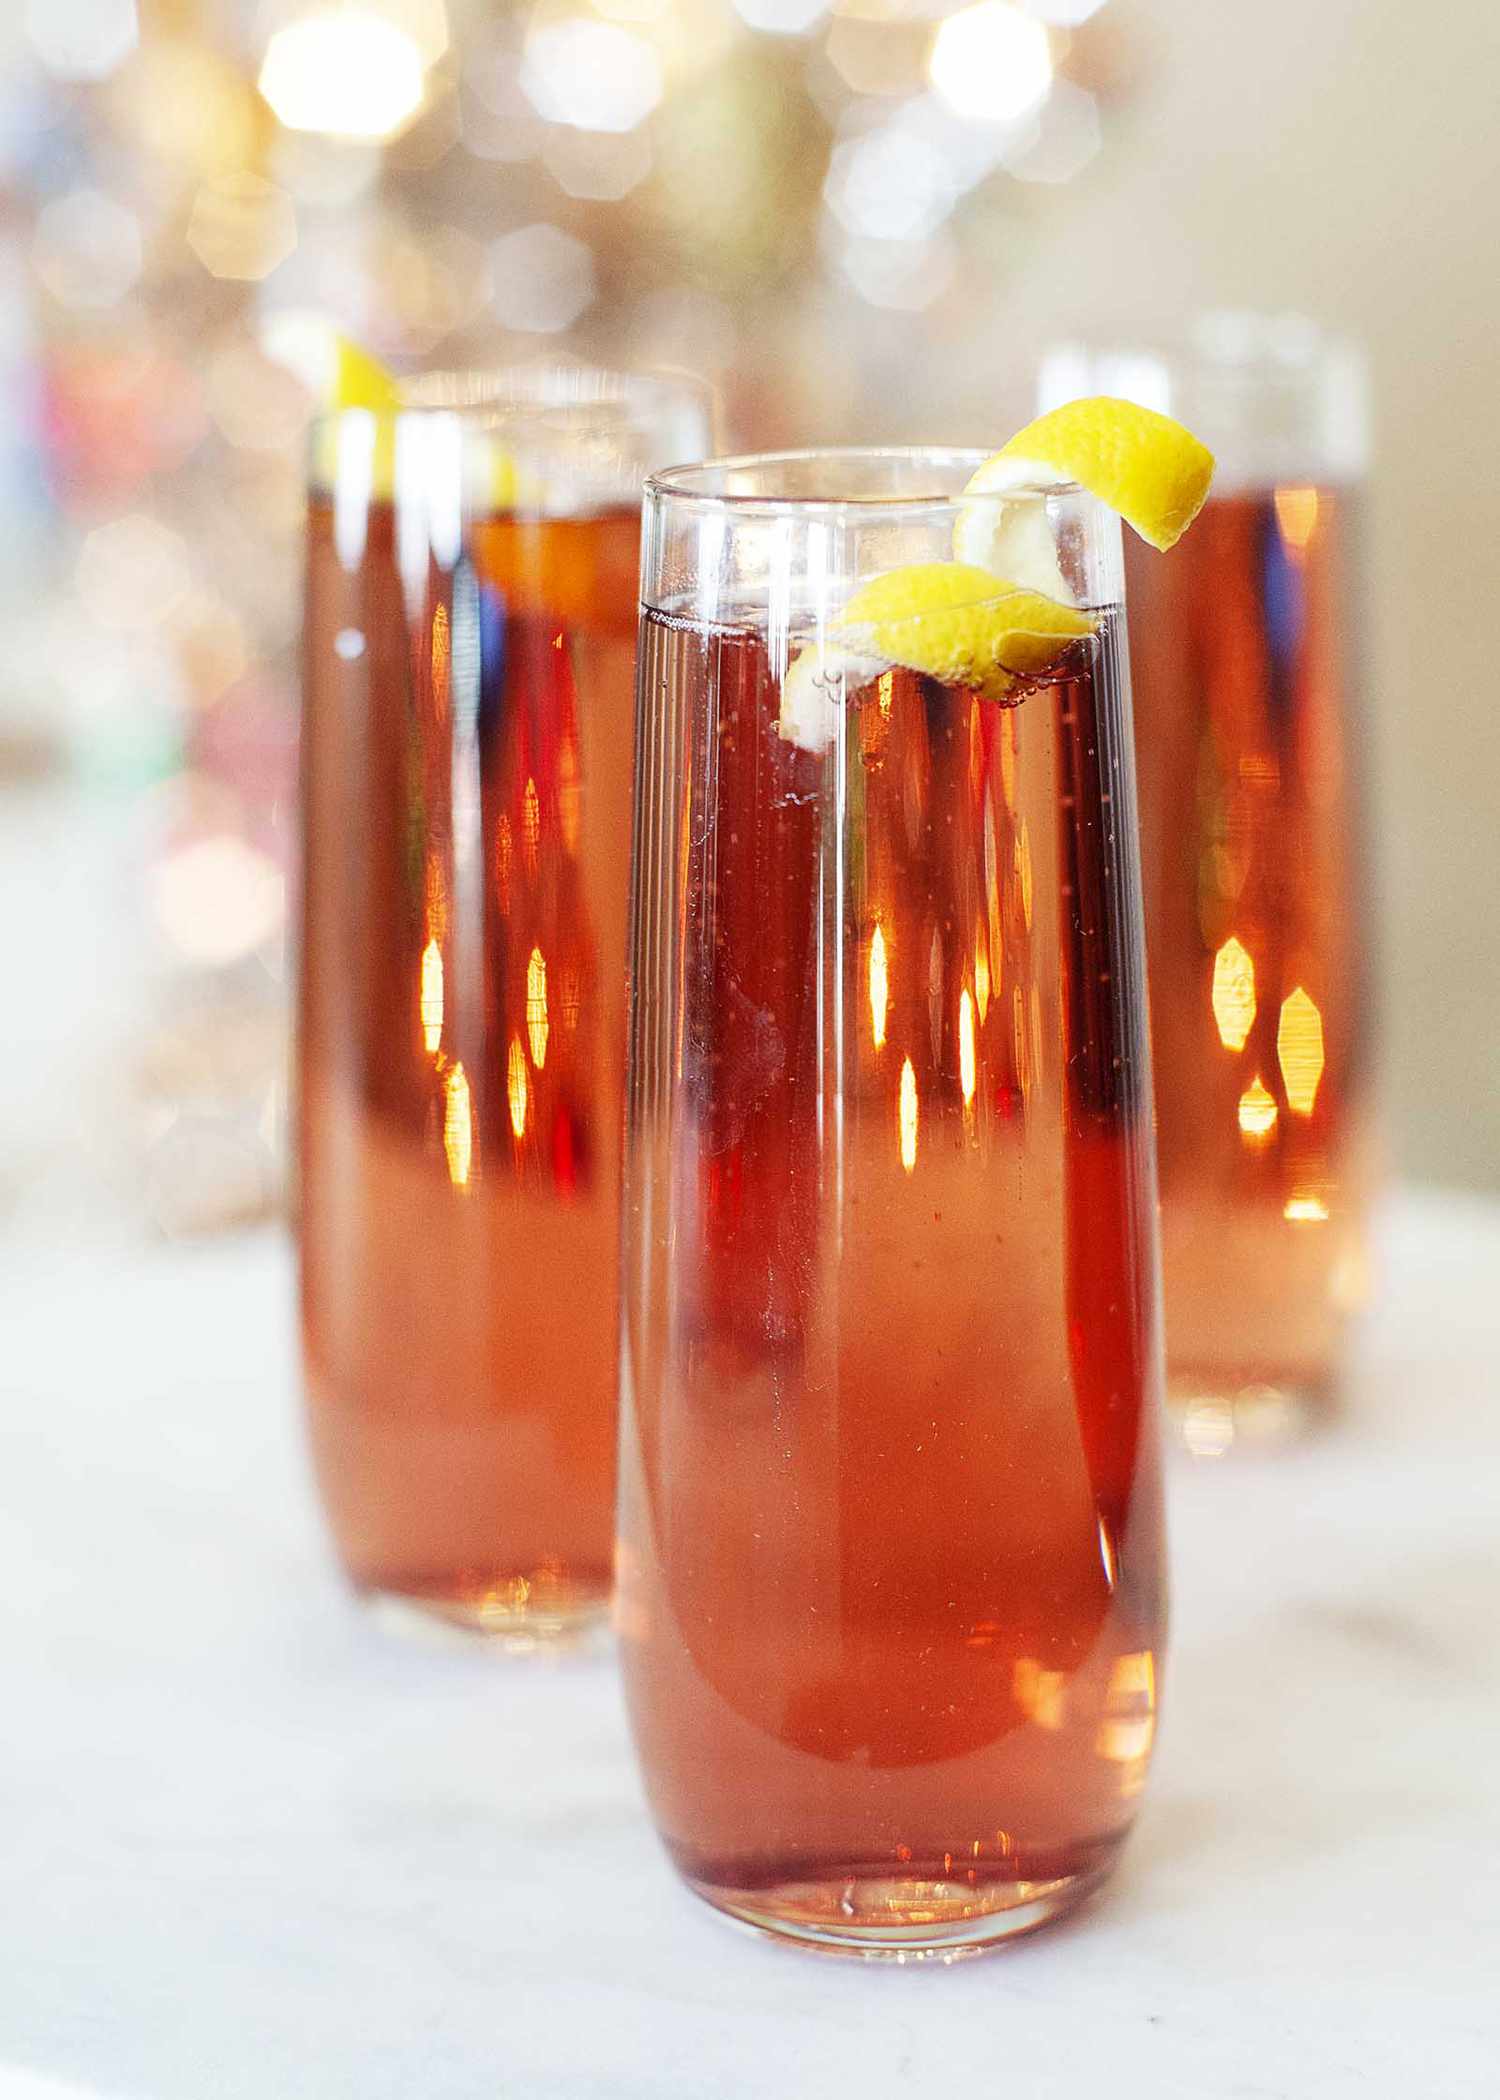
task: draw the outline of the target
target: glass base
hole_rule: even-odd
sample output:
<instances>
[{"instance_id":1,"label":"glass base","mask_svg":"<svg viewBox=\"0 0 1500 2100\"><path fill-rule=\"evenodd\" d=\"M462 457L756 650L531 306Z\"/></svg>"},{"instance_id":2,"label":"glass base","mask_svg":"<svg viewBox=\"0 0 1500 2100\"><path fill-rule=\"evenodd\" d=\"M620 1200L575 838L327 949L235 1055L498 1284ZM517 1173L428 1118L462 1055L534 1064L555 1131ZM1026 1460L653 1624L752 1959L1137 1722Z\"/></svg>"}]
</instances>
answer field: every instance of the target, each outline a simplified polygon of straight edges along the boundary
<instances>
[{"instance_id":1,"label":"glass base","mask_svg":"<svg viewBox=\"0 0 1500 2100\"><path fill-rule=\"evenodd\" d=\"M756 1890L728 1888L686 1876L693 1891L726 1916L760 1934L811 1951L900 1964L931 1961L949 1964L993 1950L1056 1922L1083 1903L1109 1877L1119 1848L1114 1846L1107 1857L1074 1874L1049 1880L997 1882L977 1888L961 1882L908 1876L791 1882Z\"/></svg>"},{"instance_id":2,"label":"glass base","mask_svg":"<svg viewBox=\"0 0 1500 2100\"><path fill-rule=\"evenodd\" d=\"M1280 1448L1315 1434L1331 1425L1338 1411L1338 1390L1333 1377L1236 1380L1184 1371L1168 1374L1168 1413L1178 1441L1189 1454L1198 1458L1219 1458L1234 1450L1261 1451Z\"/></svg>"},{"instance_id":3,"label":"glass base","mask_svg":"<svg viewBox=\"0 0 1500 2100\"><path fill-rule=\"evenodd\" d=\"M449 1590L402 1591L362 1585L357 1593L374 1622L404 1638L443 1643L483 1644L510 1653L577 1653L603 1648L610 1632L610 1591L589 1586L548 1585L540 1594L520 1580L490 1591L468 1592Z\"/></svg>"}]
</instances>

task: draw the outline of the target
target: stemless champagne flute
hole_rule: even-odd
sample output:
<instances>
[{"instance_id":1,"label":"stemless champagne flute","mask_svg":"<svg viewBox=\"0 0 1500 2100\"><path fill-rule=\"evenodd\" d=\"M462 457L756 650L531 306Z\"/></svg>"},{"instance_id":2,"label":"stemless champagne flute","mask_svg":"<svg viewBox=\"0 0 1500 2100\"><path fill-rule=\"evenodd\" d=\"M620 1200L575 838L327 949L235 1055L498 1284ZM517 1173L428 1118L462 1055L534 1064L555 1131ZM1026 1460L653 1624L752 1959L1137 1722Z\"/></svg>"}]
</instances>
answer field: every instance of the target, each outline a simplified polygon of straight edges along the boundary
<instances>
[{"instance_id":1,"label":"stemless champagne flute","mask_svg":"<svg viewBox=\"0 0 1500 2100\"><path fill-rule=\"evenodd\" d=\"M1366 446L1363 375L1355 356L1297 317L1206 316L1188 347L1172 352L1056 350L1042 368L1042 407L1095 390L1132 397L1190 420L1219 455L1216 485L1194 530L1164 558L1127 541L1162 1209L1168 1391L1189 1449L1213 1457L1244 1435L1265 1437L1324 1418L1336 1399L1347 1324L1366 1291L1368 1214L1374 1176L1374 1062L1354 577Z\"/></svg>"},{"instance_id":2,"label":"stemless champagne flute","mask_svg":"<svg viewBox=\"0 0 1500 2100\"><path fill-rule=\"evenodd\" d=\"M597 1618L611 1589L618 1321L617 1232L625 986L624 962L640 491L646 469L704 448L702 397L678 381L555 369L419 382L401 412L341 411L317 427L309 520L305 650L303 899L298 1077L303 1345L313 1456L338 1551L358 1590L389 1605L531 1644Z\"/></svg>"},{"instance_id":3,"label":"stemless champagne flute","mask_svg":"<svg viewBox=\"0 0 1500 2100\"><path fill-rule=\"evenodd\" d=\"M871 1954L952 1956L1056 1917L1104 1878L1130 1829L1151 1750L1164 1609L1157 1431L1159 1327L1153 1155L1118 520L1075 485L1006 493L1098 624L1046 673L996 699L909 669L828 658L819 687L801 678L849 593L878 571L950 557L960 492L980 454L881 451L737 459L664 473L648 484L643 560L625 1184L619 1628L629 1706L654 1817L677 1868L709 1903L775 1935Z\"/></svg>"}]
</instances>

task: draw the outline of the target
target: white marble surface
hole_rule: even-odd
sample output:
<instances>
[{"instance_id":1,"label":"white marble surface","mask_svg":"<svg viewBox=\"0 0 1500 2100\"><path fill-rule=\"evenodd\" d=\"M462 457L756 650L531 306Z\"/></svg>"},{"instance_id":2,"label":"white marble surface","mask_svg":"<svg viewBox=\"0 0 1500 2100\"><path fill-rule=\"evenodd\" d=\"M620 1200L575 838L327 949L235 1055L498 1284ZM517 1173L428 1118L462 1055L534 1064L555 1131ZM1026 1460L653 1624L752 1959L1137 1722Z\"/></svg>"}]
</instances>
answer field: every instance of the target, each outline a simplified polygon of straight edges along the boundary
<instances>
[{"instance_id":1,"label":"white marble surface","mask_svg":"<svg viewBox=\"0 0 1500 2100\"><path fill-rule=\"evenodd\" d=\"M736 1934L678 1890L644 1820L610 1667L519 1664L482 1651L417 1651L386 1639L347 1604L325 1553L300 1449L287 1253L279 1238L65 1261L10 1244L0 1277L0 1684L0 2097L16 2100L775 2100L980 2092L1031 2100L1381 2100L1500 2092L1500 1206L1427 1195L1393 1205L1383 1235L1387 1297L1364 1337L1356 1412L1339 1434L1276 1459L1175 1466L1176 1635L1159 1763L1125 1871L1103 1902L1064 1929L956 1969L870 1969L789 1953Z\"/></svg>"}]
</instances>

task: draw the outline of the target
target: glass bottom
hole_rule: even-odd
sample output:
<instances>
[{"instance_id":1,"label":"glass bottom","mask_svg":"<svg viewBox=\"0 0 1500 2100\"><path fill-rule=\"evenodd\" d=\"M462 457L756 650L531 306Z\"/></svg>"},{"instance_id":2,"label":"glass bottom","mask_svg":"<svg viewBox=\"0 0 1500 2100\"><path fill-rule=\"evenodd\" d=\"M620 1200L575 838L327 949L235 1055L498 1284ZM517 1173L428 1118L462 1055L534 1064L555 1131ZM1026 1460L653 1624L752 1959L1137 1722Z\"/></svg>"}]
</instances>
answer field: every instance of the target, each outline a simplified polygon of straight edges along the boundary
<instances>
[{"instance_id":1,"label":"glass bottom","mask_svg":"<svg viewBox=\"0 0 1500 2100\"><path fill-rule=\"evenodd\" d=\"M1013 1880L975 1887L963 1882L909 1875L793 1882L752 1890L720 1886L692 1876L685 1877L693 1891L725 1916L763 1935L811 1951L900 1964L927 1961L951 1963L991 1951L1052 1924L1080 1906L1109 1877L1120 1849L1117 1845L1082 1871L1049 1880Z\"/></svg>"},{"instance_id":2,"label":"glass bottom","mask_svg":"<svg viewBox=\"0 0 1500 2100\"><path fill-rule=\"evenodd\" d=\"M1332 1425L1340 1401L1334 1377L1251 1379L1241 1383L1229 1378L1173 1370L1168 1378L1168 1411L1178 1442L1194 1458L1219 1458L1234 1450L1265 1451L1296 1443Z\"/></svg>"},{"instance_id":3,"label":"glass bottom","mask_svg":"<svg viewBox=\"0 0 1500 2100\"><path fill-rule=\"evenodd\" d=\"M402 1590L359 1584L357 1593L373 1621L404 1638L449 1643L483 1643L509 1653L572 1653L604 1647L609 1633L611 1593L606 1585L548 1583L543 1589L519 1578L485 1591L443 1587Z\"/></svg>"}]
</instances>

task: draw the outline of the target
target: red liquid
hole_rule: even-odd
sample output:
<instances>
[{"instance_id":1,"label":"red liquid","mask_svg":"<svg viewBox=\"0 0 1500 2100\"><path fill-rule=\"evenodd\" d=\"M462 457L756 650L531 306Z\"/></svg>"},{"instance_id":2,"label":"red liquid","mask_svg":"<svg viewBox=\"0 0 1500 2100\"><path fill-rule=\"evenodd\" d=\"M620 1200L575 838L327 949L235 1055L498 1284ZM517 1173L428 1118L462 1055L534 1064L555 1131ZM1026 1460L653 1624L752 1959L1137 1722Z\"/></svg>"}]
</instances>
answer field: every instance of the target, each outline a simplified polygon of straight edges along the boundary
<instances>
[{"instance_id":1,"label":"red liquid","mask_svg":"<svg viewBox=\"0 0 1500 2100\"><path fill-rule=\"evenodd\" d=\"M1113 625L1060 682L1006 711L905 671L877 682L849 710L846 764L782 744L763 633L704 629L651 614L644 634L624 1263L627 1347L622 1453L621 1616L626 1687L654 1813L678 1867L699 1892L752 1921L817 1938L990 1937L998 1913L1033 1924L1098 1881L1128 1831L1150 1753L1163 1604L1156 1439L1157 1299L1130 765L1103 762L1101 722L1122 749Z\"/></svg>"},{"instance_id":2,"label":"red liquid","mask_svg":"<svg viewBox=\"0 0 1500 2100\"><path fill-rule=\"evenodd\" d=\"M1350 724L1349 495L1308 488L1215 498L1170 556L1127 547L1158 1118L1169 1375L1173 1392L1189 1404L1188 1438L1208 1450L1234 1434L1234 1410L1284 1414L1287 1403L1325 1400L1334 1384L1344 1323L1363 1292L1372 1084L1361 813Z\"/></svg>"},{"instance_id":3,"label":"red liquid","mask_svg":"<svg viewBox=\"0 0 1500 2100\"><path fill-rule=\"evenodd\" d=\"M299 1061L303 1336L313 1454L337 1546L356 1585L466 1623L530 1633L556 1630L602 1604L611 1584L617 1353L618 1136L622 1094L625 913L638 523L632 514L528 524L501 518L473 529L471 559L421 580L414 605L402 593L390 506L374 506L353 565L340 561L329 505L315 502L310 519L304 765L306 835Z\"/></svg>"}]
</instances>

